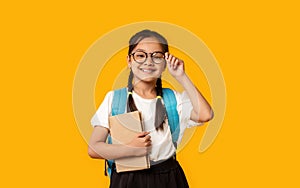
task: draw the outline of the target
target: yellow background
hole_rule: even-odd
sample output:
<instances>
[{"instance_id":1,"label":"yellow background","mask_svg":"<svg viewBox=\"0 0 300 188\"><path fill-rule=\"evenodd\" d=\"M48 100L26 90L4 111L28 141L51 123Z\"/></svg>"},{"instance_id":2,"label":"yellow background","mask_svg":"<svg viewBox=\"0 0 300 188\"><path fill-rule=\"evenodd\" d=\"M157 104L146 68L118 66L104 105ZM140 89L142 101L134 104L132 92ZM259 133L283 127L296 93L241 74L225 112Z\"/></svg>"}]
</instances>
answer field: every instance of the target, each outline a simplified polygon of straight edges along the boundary
<instances>
[{"instance_id":1,"label":"yellow background","mask_svg":"<svg viewBox=\"0 0 300 188\"><path fill-rule=\"evenodd\" d=\"M80 134L74 119L72 104L72 93L73 79L81 58L92 43L106 33L123 25L141 21L160 21L172 23L183 27L193 32L206 43L218 61L226 83L227 97L227 105L225 119L221 130L213 145L204 153L198 153L199 143L205 127L198 128L190 143L177 156L184 169L191 187L299 187L299 120L298 109L299 103L298 74L299 54L299 5L294 1L213 1L186 1L182 2L166 1L155 2L149 1L108 2L94 1L75 2L71 1L24 1L2 2L0 8L1 30L1 67L0 71L1 89L1 176L0 187L108 187L108 178L103 175L103 161L91 160L87 154L87 145Z\"/></svg>"}]
</instances>

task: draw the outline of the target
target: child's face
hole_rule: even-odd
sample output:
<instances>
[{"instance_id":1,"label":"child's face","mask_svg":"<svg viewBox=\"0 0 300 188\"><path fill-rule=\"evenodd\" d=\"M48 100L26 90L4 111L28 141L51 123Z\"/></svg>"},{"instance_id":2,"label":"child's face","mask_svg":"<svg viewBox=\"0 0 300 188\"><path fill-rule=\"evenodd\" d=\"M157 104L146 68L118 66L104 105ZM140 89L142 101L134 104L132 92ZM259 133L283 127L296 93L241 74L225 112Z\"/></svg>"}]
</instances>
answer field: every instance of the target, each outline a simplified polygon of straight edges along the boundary
<instances>
[{"instance_id":1,"label":"child's face","mask_svg":"<svg viewBox=\"0 0 300 188\"><path fill-rule=\"evenodd\" d=\"M139 42L137 46L133 49L132 53L139 52L146 52L148 57L145 62L141 63L136 62L133 58L131 54L131 56L127 58L129 68L131 68L134 75L134 79L135 83L139 81L143 81L148 82L156 81L157 78L160 77L165 68L165 64L166 64L164 60L160 63L156 63L152 61L154 60L149 56L152 56L148 53L159 52L163 52L162 46L160 45L158 40L156 38L150 37L149 38L145 38ZM141 56L137 56L138 59ZM155 61L158 62L160 61Z\"/></svg>"}]
</instances>

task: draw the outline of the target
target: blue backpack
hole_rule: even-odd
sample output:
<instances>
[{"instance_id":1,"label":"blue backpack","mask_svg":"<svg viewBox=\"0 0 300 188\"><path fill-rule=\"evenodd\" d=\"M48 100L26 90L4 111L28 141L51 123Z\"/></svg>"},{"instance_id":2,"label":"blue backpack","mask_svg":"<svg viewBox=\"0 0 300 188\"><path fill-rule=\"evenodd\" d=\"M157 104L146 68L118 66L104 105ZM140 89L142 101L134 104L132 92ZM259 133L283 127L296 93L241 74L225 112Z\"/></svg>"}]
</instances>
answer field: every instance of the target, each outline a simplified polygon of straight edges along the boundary
<instances>
[{"instance_id":1,"label":"blue backpack","mask_svg":"<svg viewBox=\"0 0 300 188\"><path fill-rule=\"evenodd\" d=\"M177 143L179 136L180 130L179 117L177 109L177 103L176 98L174 93L171 89L167 88L163 88L163 99L167 114L168 120L168 122L172 136L172 141L176 149L177 147ZM126 111L127 97L128 93L127 88L122 88L120 89L114 91L114 92L112 104L112 116L113 116L125 113ZM114 161L112 160L106 160L105 165L105 175L107 175L107 171L110 177L112 170ZM110 144L112 143L111 136L109 135L106 141ZM108 168L106 168L106 163L108 166Z\"/></svg>"}]
</instances>

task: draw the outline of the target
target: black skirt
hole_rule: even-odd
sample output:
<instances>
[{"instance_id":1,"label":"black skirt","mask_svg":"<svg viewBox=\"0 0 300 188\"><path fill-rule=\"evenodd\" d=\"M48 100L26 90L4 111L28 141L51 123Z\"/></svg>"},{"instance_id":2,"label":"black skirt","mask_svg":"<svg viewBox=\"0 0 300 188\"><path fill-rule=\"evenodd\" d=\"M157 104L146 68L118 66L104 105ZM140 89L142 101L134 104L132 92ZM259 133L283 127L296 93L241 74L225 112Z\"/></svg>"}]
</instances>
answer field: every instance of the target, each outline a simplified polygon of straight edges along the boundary
<instances>
[{"instance_id":1,"label":"black skirt","mask_svg":"<svg viewBox=\"0 0 300 188\"><path fill-rule=\"evenodd\" d=\"M148 169L136 171L122 172L118 173L113 169L111 176L110 188L189 188L188 183L184 173L180 165L176 159L172 157L164 162L153 165Z\"/></svg>"}]
</instances>

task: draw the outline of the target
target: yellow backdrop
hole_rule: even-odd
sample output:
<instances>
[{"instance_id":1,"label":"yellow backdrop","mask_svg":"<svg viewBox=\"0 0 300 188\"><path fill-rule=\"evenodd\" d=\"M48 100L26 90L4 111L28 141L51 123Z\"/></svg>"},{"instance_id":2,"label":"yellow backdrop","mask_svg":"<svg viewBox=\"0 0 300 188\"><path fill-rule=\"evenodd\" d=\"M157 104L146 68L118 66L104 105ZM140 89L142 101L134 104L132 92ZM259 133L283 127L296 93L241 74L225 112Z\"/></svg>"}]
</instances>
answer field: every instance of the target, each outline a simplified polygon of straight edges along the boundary
<instances>
[{"instance_id":1,"label":"yellow backdrop","mask_svg":"<svg viewBox=\"0 0 300 188\"><path fill-rule=\"evenodd\" d=\"M87 154L87 144L76 123L73 111L73 84L76 71L84 54L95 41L116 28L133 23L145 21L155 21L171 23L183 27L197 35L213 53L218 62L226 84L226 111L221 130L211 147L204 152L199 153L199 143L208 124L196 129L190 141L178 154L178 158L184 169L191 187L299 187L299 127L298 117L299 93L298 85L299 75L299 26L299 5L294 1L221 1L163 1L155 2L149 1L107 2L95 1L32 1L2 2L0 7L1 25L1 67L0 71L1 85L1 167L1 176L0 187L108 187L108 178L104 176L103 161L90 159ZM199 78L187 68L194 80L201 79L197 84L210 101L209 85L202 74ZM110 89L110 85L100 85L103 80L98 79L95 91L95 107L99 105L103 96L100 86L106 91ZM125 59L119 58L126 53L121 50L114 58L125 64ZM90 126L88 121L85 126Z\"/></svg>"}]
</instances>

